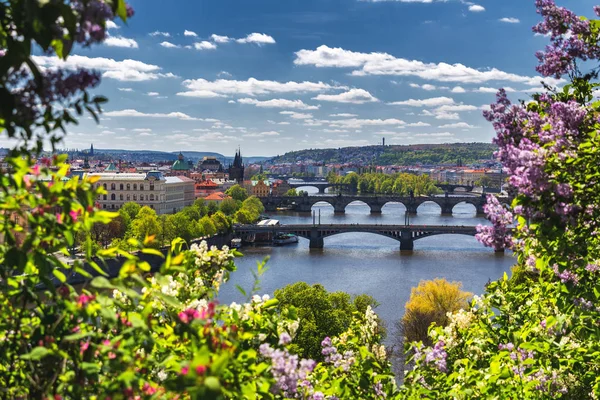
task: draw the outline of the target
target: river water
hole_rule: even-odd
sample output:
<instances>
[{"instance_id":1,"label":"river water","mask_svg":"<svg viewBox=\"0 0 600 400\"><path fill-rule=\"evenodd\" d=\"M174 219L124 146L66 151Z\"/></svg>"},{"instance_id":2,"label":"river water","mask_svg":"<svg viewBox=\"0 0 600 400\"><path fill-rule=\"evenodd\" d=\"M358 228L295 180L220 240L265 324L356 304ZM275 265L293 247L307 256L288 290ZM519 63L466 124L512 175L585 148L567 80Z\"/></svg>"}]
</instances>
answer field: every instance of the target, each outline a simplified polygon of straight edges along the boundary
<instances>
[{"instance_id":1,"label":"river water","mask_svg":"<svg viewBox=\"0 0 600 400\"><path fill-rule=\"evenodd\" d=\"M237 283L249 292L253 284L252 270L256 270L256 264L267 256L269 269L262 277L260 294L272 294L277 289L298 281L321 284L329 291L343 291L355 295L365 293L374 297L381 305L375 310L386 322L390 330L402 316L412 288L418 285L419 281L440 278L461 282L464 290L477 294L481 294L487 281L500 279L505 271L509 274L515 260L510 253L497 254L491 249L485 248L472 237L460 235L440 235L417 240L413 252L399 252L399 241L373 234L347 233L325 238L323 249L309 249L307 240L300 238L299 243L277 247L242 247L244 257L236 260L238 270L232 274L229 282L222 287L219 300L224 303L245 301L244 296L234 287ZM404 224L405 207L400 204L387 204L380 215L371 215L369 207L363 203L353 203L347 206L345 215L334 215L333 207L324 203L317 203L313 208L317 217L320 211L321 223L363 224ZM418 215L410 217L410 224L453 225L471 226L488 223L484 218L477 217L473 206L465 204L456 205L452 216L442 216L439 206L433 203L424 203L418 210ZM312 224L312 215L290 212L278 212L269 215L283 223Z\"/></svg>"}]
</instances>

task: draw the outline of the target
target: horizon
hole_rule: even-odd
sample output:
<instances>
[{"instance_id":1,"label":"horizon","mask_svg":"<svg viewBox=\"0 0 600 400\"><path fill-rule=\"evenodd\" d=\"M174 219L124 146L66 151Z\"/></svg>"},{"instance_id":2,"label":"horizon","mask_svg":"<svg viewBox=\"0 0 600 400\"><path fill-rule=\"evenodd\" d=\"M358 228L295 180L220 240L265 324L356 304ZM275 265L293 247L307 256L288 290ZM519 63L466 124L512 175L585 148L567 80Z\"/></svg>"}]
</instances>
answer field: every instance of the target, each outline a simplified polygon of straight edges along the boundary
<instances>
[{"instance_id":1,"label":"horizon","mask_svg":"<svg viewBox=\"0 0 600 400\"><path fill-rule=\"evenodd\" d=\"M482 117L482 110L494 101L497 88L505 87L512 101L529 98L530 94L541 89L541 79L535 72L536 59L531 54L548 44L548 38L532 33L531 27L539 21L533 1L524 6L522 0L507 0L501 3L456 1L310 0L297 4L268 0L250 5L238 0L224 0L220 2L186 2L184 7L165 7L157 0L132 0L136 15L125 25L120 22L109 24L109 36L104 44L90 49L77 47L64 64L51 56L34 55L34 61L43 68L59 66L96 68L103 76L101 85L92 93L106 95L109 100L97 126L89 116L81 118L79 126L69 126L62 148L86 148L92 142L105 149L177 151L183 147L225 154L240 146L246 154L264 154L267 147L274 155L311 148L339 148L381 144L384 136L388 145L472 142L490 142L494 136L493 127ZM594 2L583 0L568 6L586 16ZM562 81L544 79L548 84L561 86ZM10 146L6 139L0 145Z\"/></svg>"}]
</instances>

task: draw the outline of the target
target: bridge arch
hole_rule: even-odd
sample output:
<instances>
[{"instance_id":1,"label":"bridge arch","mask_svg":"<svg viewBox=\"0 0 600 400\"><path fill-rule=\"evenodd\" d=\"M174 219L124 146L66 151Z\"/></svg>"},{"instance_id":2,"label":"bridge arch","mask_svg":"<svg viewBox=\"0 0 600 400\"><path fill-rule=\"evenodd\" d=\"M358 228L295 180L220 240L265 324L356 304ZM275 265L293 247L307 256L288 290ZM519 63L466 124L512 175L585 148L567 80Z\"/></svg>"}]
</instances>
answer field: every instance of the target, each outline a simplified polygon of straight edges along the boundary
<instances>
[{"instance_id":1,"label":"bridge arch","mask_svg":"<svg viewBox=\"0 0 600 400\"><path fill-rule=\"evenodd\" d=\"M400 201L394 201L390 200L385 202L381 206L382 213L391 214L400 214L402 215L407 212L408 209L404 203Z\"/></svg>"},{"instance_id":2,"label":"bridge arch","mask_svg":"<svg viewBox=\"0 0 600 400\"><path fill-rule=\"evenodd\" d=\"M346 204L344 207L345 212L348 212L348 207L353 206L349 209L353 211L358 211L358 207L356 206L360 206L363 208L364 212L355 212L355 214L368 214L371 212L372 206L361 200L355 200Z\"/></svg>"},{"instance_id":3,"label":"bridge arch","mask_svg":"<svg viewBox=\"0 0 600 400\"><path fill-rule=\"evenodd\" d=\"M478 212L477 207L477 203L473 201L463 201L453 206L452 211L453 214L477 214Z\"/></svg>"},{"instance_id":4,"label":"bridge arch","mask_svg":"<svg viewBox=\"0 0 600 400\"><path fill-rule=\"evenodd\" d=\"M311 194L315 194L320 192L320 188L317 186L309 184L298 184L291 187L295 188L298 191L302 190L302 191L306 192L310 195ZM309 191L305 189L309 189L308 188L314 189L310 191Z\"/></svg>"},{"instance_id":5,"label":"bridge arch","mask_svg":"<svg viewBox=\"0 0 600 400\"><path fill-rule=\"evenodd\" d=\"M437 214L442 214L443 209L441 204L437 201L432 200L428 200L420 203L416 209L417 214L428 214L432 215Z\"/></svg>"}]
</instances>

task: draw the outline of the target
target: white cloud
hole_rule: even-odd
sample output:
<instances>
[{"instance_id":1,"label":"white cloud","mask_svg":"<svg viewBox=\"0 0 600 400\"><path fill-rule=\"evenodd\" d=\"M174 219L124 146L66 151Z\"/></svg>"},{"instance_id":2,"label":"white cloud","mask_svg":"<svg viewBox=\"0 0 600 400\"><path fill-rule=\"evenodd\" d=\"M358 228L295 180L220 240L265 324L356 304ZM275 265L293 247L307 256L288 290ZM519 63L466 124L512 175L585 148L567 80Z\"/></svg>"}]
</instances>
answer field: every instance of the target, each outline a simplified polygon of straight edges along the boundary
<instances>
[{"instance_id":1,"label":"white cloud","mask_svg":"<svg viewBox=\"0 0 600 400\"><path fill-rule=\"evenodd\" d=\"M199 36L195 33L195 32L187 30L184 31L184 36L195 37Z\"/></svg>"},{"instance_id":2,"label":"white cloud","mask_svg":"<svg viewBox=\"0 0 600 400\"><path fill-rule=\"evenodd\" d=\"M103 72L102 77L125 81L140 81L155 80L161 77L166 77L171 78L177 76L171 73L160 73L161 68L155 65L149 64L134 60L128 59L121 61L116 61L113 59L99 57L93 58L85 56L72 55L66 60L62 60L57 57L49 56L32 56L32 59L40 66L46 68L63 68L72 70L81 68L98 70Z\"/></svg>"},{"instance_id":3,"label":"white cloud","mask_svg":"<svg viewBox=\"0 0 600 400\"><path fill-rule=\"evenodd\" d=\"M190 96L194 97L193 93L197 91L209 91L221 94L226 94L231 95L236 94L252 96L274 93L293 93L320 92L335 89L345 89L345 87L337 87L321 82L295 82L291 81L287 82L267 81L258 80L254 78L250 78L246 81L230 80L220 79L213 81L209 81L204 79L186 80L181 83L190 91L184 92L180 95Z\"/></svg>"},{"instance_id":4,"label":"white cloud","mask_svg":"<svg viewBox=\"0 0 600 400\"><path fill-rule=\"evenodd\" d=\"M453 93L466 93L466 90L460 86L458 86L454 87L451 91Z\"/></svg>"},{"instance_id":5,"label":"white cloud","mask_svg":"<svg viewBox=\"0 0 600 400\"><path fill-rule=\"evenodd\" d=\"M322 101L337 102L342 103L363 104L369 102L378 102L379 100L373 96L367 91L362 89L350 89L349 91L342 93L334 95L329 95L321 94L313 98L313 100Z\"/></svg>"},{"instance_id":6,"label":"white cloud","mask_svg":"<svg viewBox=\"0 0 600 400\"><path fill-rule=\"evenodd\" d=\"M279 132L273 131L267 131L266 132L254 133L250 133L242 135L245 137L266 137L279 136L280 134Z\"/></svg>"},{"instance_id":7,"label":"white cloud","mask_svg":"<svg viewBox=\"0 0 600 400\"><path fill-rule=\"evenodd\" d=\"M436 132L434 133L423 133L413 135L416 137L450 137L454 136L454 134L449 132Z\"/></svg>"},{"instance_id":8,"label":"white cloud","mask_svg":"<svg viewBox=\"0 0 600 400\"><path fill-rule=\"evenodd\" d=\"M498 20L501 22L508 23L510 23L515 24L520 23L520 20L516 18L512 17L505 17Z\"/></svg>"},{"instance_id":9,"label":"white cloud","mask_svg":"<svg viewBox=\"0 0 600 400\"><path fill-rule=\"evenodd\" d=\"M301 113L290 111L281 111L280 114L285 115L289 115L291 118L296 119L312 119L313 117L313 115L309 113Z\"/></svg>"},{"instance_id":10,"label":"white cloud","mask_svg":"<svg viewBox=\"0 0 600 400\"><path fill-rule=\"evenodd\" d=\"M231 77L233 75L226 71L221 71L216 75L219 77L223 77L223 76L227 77Z\"/></svg>"},{"instance_id":11,"label":"white cloud","mask_svg":"<svg viewBox=\"0 0 600 400\"><path fill-rule=\"evenodd\" d=\"M354 68L352 75L360 76L369 75L381 75L412 76L427 80L433 80L443 82L480 83L491 81L506 81L517 82L532 85L539 85L541 77L528 77L505 72L494 68L483 70L474 69L461 64L435 63L424 63L420 61L398 58L386 53L365 53L355 52L339 48L333 48L323 45L314 50L301 50L295 53L297 58L293 61L297 65L310 65L318 67ZM543 78L546 82L551 84L558 81L554 79Z\"/></svg>"},{"instance_id":12,"label":"white cloud","mask_svg":"<svg viewBox=\"0 0 600 400\"><path fill-rule=\"evenodd\" d=\"M238 100L238 103L255 105L256 107L269 108L284 108L306 110L316 110L320 108L320 106L316 106L308 105L301 100L274 99L264 101L260 101L255 99L249 98L243 98Z\"/></svg>"},{"instance_id":13,"label":"white cloud","mask_svg":"<svg viewBox=\"0 0 600 400\"><path fill-rule=\"evenodd\" d=\"M323 128L323 132L328 133L345 133L349 132L347 130L333 129L329 129L325 128L324 130Z\"/></svg>"},{"instance_id":14,"label":"white cloud","mask_svg":"<svg viewBox=\"0 0 600 400\"><path fill-rule=\"evenodd\" d=\"M236 42L241 43L254 43L259 45L268 44L274 44L276 43L273 37L270 36L262 33L252 33L248 35L245 38L237 39Z\"/></svg>"},{"instance_id":15,"label":"white cloud","mask_svg":"<svg viewBox=\"0 0 600 400\"><path fill-rule=\"evenodd\" d=\"M439 126L439 128L447 128L445 129L452 128L471 129L478 128L477 126L471 125L467 123L463 122L459 122L457 123L447 124Z\"/></svg>"},{"instance_id":16,"label":"white cloud","mask_svg":"<svg viewBox=\"0 0 600 400\"><path fill-rule=\"evenodd\" d=\"M159 96L159 93L157 92L148 92L147 95L152 97L157 96Z\"/></svg>"},{"instance_id":17,"label":"white cloud","mask_svg":"<svg viewBox=\"0 0 600 400\"><path fill-rule=\"evenodd\" d=\"M145 113L138 111L134 109L123 109L125 110L113 111L105 112L103 115L111 117L138 117L161 118L170 118L184 120L189 120L202 121L202 119L192 117L184 113L179 112L163 113Z\"/></svg>"},{"instance_id":18,"label":"white cloud","mask_svg":"<svg viewBox=\"0 0 600 400\"><path fill-rule=\"evenodd\" d=\"M120 29L120 27L114 22L115 21L107 20L105 25L107 30L114 29Z\"/></svg>"},{"instance_id":19,"label":"white cloud","mask_svg":"<svg viewBox=\"0 0 600 400\"><path fill-rule=\"evenodd\" d=\"M119 91L126 92L133 92L133 89L131 88L118 88Z\"/></svg>"},{"instance_id":20,"label":"white cloud","mask_svg":"<svg viewBox=\"0 0 600 400\"><path fill-rule=\"evenodd\" d=\"M232 39L227 36L223 36L215 34L212 34L210 38L215 42L218 43L226 43L232 40Z\"/></svg>"},{"instance_id":21,"label":"white cloud","mask_svg":"<svg viewBox=\"0 0 600 400\"><path fill-rule=\"evenodd\" d=\"M158 36L171 37L170 33L166 32L156 31L148 34L151 36Z\"/></svg>"},{"instance_id":22,"label":"white cloud","mask_svg":"<svg viewBox=\"0 0 600 400\"><path fill-rule=\"evenodd\" d=\"M427 91L431 91L439 89L434 85L428 84L418 85L420 84L410 83L409 86L415 88L419 88ZM443 88L439 88L440 89L448 89L444 87Z\"/></svg>"},{"instance_id":23,"label":"white cloud","mask_svg":"<svg viewBox=\"0 0 600 400\"><path fill-rule=\"evenodd\" d=\"M356 114L346 113L339 113L337 114L331 114L330 117L354 117L358 116Z\"/></svg>"},{"instance_id":24,"label":"white cloud","mask_svg":"<svg viewBox=\"0 0 600 400\"><path fill-rule=\"evenodd\" d=\"M468 10L471 12L481 12L485 11L485 8L483 6L475 4L473 4L469 6Z\"/></svg>"},{"instance_id":25,"label":"white cloud","mask_svg":"<svg viewBox=\"0 0 600 400\"><path fill-rule=\"evenodd\" d=\"M105 39L104 44L111 47L139 48L137 47L139 47L137 42L133 39L121 37L120 36L114 37L110 36Z\"/></svg>"},{"instance_id":26,"label":"white cloud","mask_svg":"<svg viewBox=\"0 0 600 400\"><path fill-rule=\"evenodd\" d=\"M495 94L499 91L498 90L497 88L485 87L480 87L478 88L473 90L474 92L483 93L491 93ZM510 87L506 87L504 88L506 92L516 92L516 90Z\"/></svg>"},{"instance_id":27,"label":"white cloud","mask_svg":"<svg viewBox=\"0 0 600 400\"><path fill-rule=\"evenodd\" d=\"M196 90L198 91L182 92L176 94L179 96L191 97L202 98L209 98L228 97L226 96L212 91L206 90Z\"/></svg>"},{"instance_id":28,"label":"white cloud","mask_svg":"<svg viewBox=\"0 0 600 400\"><path fill-rule=\"evenodd\" d=\"M408 127L427 127L431 126L431 124L419 121L420 122L413 123L409 123L404 126Z\"/></svg>"},{"instance_id":29,"label":"white cloud","mask_svg":"<svg viewBox=\"0 0 600 400\"><path fill-rule=\"evenodd\" d=\"M434 98L424 99L420 100L412 99L401 101L389 103L387 104L394 105L398 105L414 107L438 107L438 106L454 104L454 99L447 97L436 97Z\"/></svg>"},{"instance_id":30,"label":"white cloud","mask_svg":"<svg viewBox=\"0 0 600 400\"><path fill-rule=\"evenodd\" d=\"M136 128L132 130L135 132L147 132L152 130L149 128Z\"/></svg>"},{"instance_id":31,"label":"white cloud","mask_svg":"<svg viewBox=\"0 0 600 400\"><path fill-rule=\"evenodd\" d=\"M148 132L142 132L137 135L143 137L151 136L155 136L155 134Z\"/></svg>"},{"instance_id":32,"label":"white cloud","mask_svg":"<svg viewBox=\"0 0 600 400\"><path fill-rule=\"evenodd\" d=\"M208 41L204 41L200 42L194 43L194 48L198 50L213 50L217 48L217 47L215 44Z\"/></svg>"},{"instance_id":33,"label":"white cloud","mask_svg":"<svg viewBox=\"0 0 600 400\"><path fill-rule=\"evenodd\" d=\"M448 112L454 112L473 111L478 110L478 107L470 105L458 104L454 104L450 105L444 105L433 111L439 113Z\"/></svg>"},{"instance_id":34,"label":"white cloud","mask_svg":"<svg viewBox=\"0 0 600 400\"><path fill-rule=\"evenodd\" d=\"M458 113L448 112L439 112L434 114L436 119L445 120L443 119L450 120L458 120L461 118L460 117Z\"/></svg>"},{"instance_id":35,"label":"white cloud","mask_svg":"<svg viewBox=\"0 0 600 400\"><path fill-rule=\"evenodd\" d=\"M164 41L160 43L160 46L167 48L179 48L182 46L176 45L167 41Z\"/></svg>"},{"instance_id":36,"label":"white cloud","mask_svg":"<svg viewBox=\"0 0 600 400\"><path fill-rule=\"evenodd\" d=\"M364 126L394 126L403 125L407 124L404 121L396 119L361 119L351 118L353 119L348 119L329 121L323 121L328 124L332 127L338 127L347 128L358 129Z\"/></svg>"}]
</instances>

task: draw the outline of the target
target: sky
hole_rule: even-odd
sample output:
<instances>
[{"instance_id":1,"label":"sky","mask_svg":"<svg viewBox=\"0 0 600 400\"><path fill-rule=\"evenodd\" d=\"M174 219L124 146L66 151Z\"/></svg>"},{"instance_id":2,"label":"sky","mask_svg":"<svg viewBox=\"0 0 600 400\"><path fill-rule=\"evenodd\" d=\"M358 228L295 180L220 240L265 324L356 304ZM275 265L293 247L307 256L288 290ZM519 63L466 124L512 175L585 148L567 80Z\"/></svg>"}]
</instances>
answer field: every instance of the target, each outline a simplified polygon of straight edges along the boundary
<instances>
[{"instance_id":1,"label":"sky","mask_svg":"<svg viewBox=\"0 0 600 400\"><path fill-rule=\"evenodd\" d=\"M482 116L482 110L494 100L496 89L505 86L512 100L527 99L541 87L534 54L548 43L548 38L534 35L530 28L540 20L532 0L482 0L475 2L454 0L200 0L130 0L136 15L125 24L119 21L111 25L106 43L90 48L77 48L65 64L53 57L34 56L40 67L90 67L102 72L102 83L95 92L109 98L99 125L89 118L82 118L80 125L71 127L63 145L68 148L100 148L175 151L209 151L231 156L239 145L244 155L273 156L294 150L380 144L384 136L387 144L490 142L495 135L491 126ZM582 15L591 16L596 0L560 0L556 2ZM547 83L560 86L561 82L545 79Z\"/></svg>"}]
</instances>

